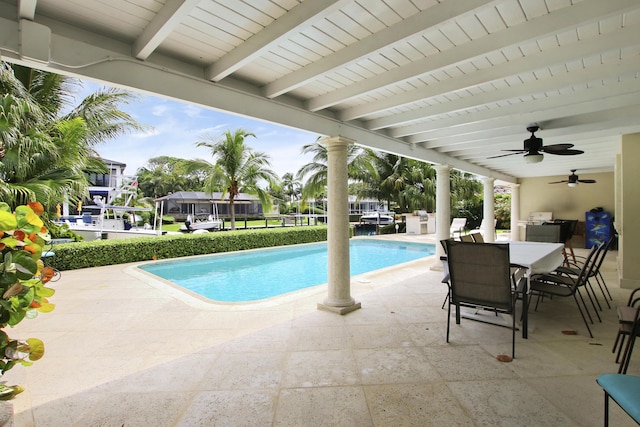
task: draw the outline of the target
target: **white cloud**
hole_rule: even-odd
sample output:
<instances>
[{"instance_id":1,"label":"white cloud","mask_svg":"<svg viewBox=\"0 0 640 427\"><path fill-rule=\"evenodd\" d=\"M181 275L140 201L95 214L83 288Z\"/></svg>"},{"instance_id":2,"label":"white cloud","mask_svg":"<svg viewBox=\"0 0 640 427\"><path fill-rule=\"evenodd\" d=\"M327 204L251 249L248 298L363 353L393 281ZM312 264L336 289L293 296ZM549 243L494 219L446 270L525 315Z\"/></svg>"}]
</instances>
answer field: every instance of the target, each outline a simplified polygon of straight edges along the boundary
<instances>
[{"instance_id":1,"label":"white cloud","mask_svg":"<svg viewBox=\"0 0 640 427\"><path fill-rule=\"evenodd\" d=\"M310 156L302 156L300 152L302 145L314 142L318 135L240 116L229 114L145 95L141 95L139 102L126 105L122 108L142 123L153 128L146 131L120 137L98 147L98 151L103 157L128 164L125 174L134 175L137 169L146 165L149 159L160 156L168 156L192 159L199 158L211 160L208 150L196 147L196 142L206 135L214 137L221 136L223 132L240 128L255 134L256 138L248 138L247 143L254 149L266 153L270 156L272 168L280 178L286 172L296 173L301 166L311 160Z\"/></svg>"}]
</instances>

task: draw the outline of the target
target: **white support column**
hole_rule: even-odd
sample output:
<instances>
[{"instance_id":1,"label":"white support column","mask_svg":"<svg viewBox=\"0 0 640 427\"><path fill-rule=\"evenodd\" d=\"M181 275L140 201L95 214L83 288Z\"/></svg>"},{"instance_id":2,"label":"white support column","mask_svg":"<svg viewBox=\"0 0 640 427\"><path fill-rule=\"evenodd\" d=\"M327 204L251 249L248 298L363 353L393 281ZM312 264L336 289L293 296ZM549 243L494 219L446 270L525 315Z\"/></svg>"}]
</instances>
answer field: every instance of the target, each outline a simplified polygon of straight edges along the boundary
<instances>
[{"instance_id":1,"label":"white support column","mask_svg":"<svg viewBox=\"0 0 640 427\"><path fill-rule=\"evenodd\" d=\"M439 256L444 255L444 250L438 242L450 238L450 173L451 167L448 165L435 165L436 173L436 237L438 241L436 245L436 254L438 259L435 265L440 266Z\"/></svg>"},{"instance_id":2,"label":"white support column","mask_svg":"<svg viewBox=\"0 0 640 427\"><path fill-rule=\"evenodd\" d=\"M520 228L518 223L520 219L520 195L519 190L520 184L511 184L511 211L510 234L510 240L515 241L520 241Z\"/></svg>"},{"instance_id":3,"label":"white support column","mask_svg":"<svg viewBox=\"0 0 640 427\"><path fill-rule=\"evenodd\" d=\"M483 187L483 216L484 222L483 237L486 242L495 242L495 225L494 220L495 216L494 189L494 183L495 179L490 177L482 177Z\"/></svg>"},{"instance_id":4,"label":"white support column","mask_svg":"<svg viewBox=\"0 0 640 427\"><path fill-rule=\"evenodd\" d=\"M356 302L350 295L349 224L348 180L347 163L347 147L355 141L339 136L324 138L323 143L327 144L328 162L327 179L328 191L328 294L323 303L318 303L317 308L341 314L345 314L360 308L361 304Z\"/></svg>"}]
</instances>

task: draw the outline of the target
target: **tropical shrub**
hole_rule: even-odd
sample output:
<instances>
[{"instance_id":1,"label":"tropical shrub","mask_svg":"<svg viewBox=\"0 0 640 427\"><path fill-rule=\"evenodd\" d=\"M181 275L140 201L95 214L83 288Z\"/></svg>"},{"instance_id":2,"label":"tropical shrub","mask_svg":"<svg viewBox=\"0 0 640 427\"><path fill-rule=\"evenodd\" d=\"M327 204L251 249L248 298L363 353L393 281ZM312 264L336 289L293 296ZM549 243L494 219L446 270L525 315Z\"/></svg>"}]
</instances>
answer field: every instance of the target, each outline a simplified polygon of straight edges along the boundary
<instances>
[{"instance_id":1,"label":"tropical shrub","mask_svg":"<svg viewBox=\"0 0 640 427\"><path fill-rule=\"evenodd\" d=\"M40 217L44 211L42 205L37 202L19 206L12 213L8 204L0 201L0 347L0 374L3 374L19 363L27 367L44 355L44 343L36 338L20 339L10 338L6 331L7 326L13 327L26 318L34 318L40 312L52 312L54 306L47 299L54 294L54 290L44 285L53 277L54 270L50 267L45 267L41 259L44 244L49 238L48 231ZM10 398L22 391L21 387L0 385L0 398Z\"/></svg>"},{"instance_id":2,"label":"tropical shrub","mask_svg":"<svg viewBox=\"0 0 640 427\"><path fill-rule=\"evenodd\" d=\"M228 231L215 233L172 235L145 237L59 244L55 246L55 256L51 261L51 265L59 270L68 270L152 260L217 253L322 241L327 240L327 228L322 226L316 227L289 227L266 229Z\"/></svg>"}]
</instances>

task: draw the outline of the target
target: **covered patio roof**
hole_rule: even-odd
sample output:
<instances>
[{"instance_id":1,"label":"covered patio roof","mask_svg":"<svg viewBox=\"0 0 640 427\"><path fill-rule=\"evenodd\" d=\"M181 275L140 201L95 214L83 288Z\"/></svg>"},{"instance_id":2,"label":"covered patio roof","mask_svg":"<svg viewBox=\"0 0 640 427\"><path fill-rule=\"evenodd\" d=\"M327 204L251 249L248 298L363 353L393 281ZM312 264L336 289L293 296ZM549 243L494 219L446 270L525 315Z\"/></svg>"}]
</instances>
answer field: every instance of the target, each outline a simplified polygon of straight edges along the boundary
<instances>
[{"instance_id":1,"label":"covered patio roof","mask_svg":"<svg viewBox=\"0 0 640 427\"><path fill-rule=\"evenodd\" d=\"M326 135L342 135L362 145L511 182L523 177L566 175L569 168L592 172L613 171L621 134L640 132L637 110L640 87L640 3L635 0L464 0L367 0L298 1L294 0L111 0L0 0L0 55L3 60L90 79ZM585 154L570 157L546 154L542 163L527 164L521 154L491 159L509 149L521 149L530 124L538 124L544 144L571 143Z\"/></svg>"}]
</instances>

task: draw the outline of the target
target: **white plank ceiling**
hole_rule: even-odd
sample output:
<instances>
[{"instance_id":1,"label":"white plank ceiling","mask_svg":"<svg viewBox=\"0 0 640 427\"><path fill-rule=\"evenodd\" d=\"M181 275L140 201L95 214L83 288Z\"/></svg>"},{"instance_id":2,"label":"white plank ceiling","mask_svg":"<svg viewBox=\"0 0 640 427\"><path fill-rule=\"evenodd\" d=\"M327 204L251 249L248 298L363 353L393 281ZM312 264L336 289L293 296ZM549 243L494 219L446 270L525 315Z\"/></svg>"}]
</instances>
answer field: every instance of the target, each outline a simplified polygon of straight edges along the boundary
<instances>
[{"instance_id":1,"label":"white plank ceiling","mask_svg":"<svg viewBox=\"0 0 640 427\"><path fill-rule=\"evenodd\" d=\"M461 170L508 180L520 177L567 175L572 168L582 174L613 170L621 134L640 132L640 0L125 0L0 0L0 55L6 60L105 82L328 135L341 134L356 140L359 144L436 163L448 163ZM506 149L521 149L528 134L526 127L535 123L541 128L536 134L545 144L571 143L585 154L574 156L546 155L541 163L527 164L521 154L496 158Z\"/></svg>"}]
</instances>

